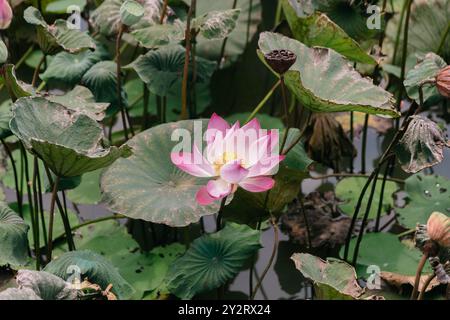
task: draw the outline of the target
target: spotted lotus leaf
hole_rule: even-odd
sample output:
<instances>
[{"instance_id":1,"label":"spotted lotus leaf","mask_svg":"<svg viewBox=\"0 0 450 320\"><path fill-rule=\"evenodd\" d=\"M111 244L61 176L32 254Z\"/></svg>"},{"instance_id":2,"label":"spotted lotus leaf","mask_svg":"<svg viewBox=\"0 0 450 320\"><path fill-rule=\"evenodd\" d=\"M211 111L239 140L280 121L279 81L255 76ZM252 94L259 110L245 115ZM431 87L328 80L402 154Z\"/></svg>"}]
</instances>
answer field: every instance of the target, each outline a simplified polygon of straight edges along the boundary
<instances>
[{"instance_id":1,"label":"spotted lotus leaf","mask_svg":"<svg viewBox=\"0 0 450 320\"><path fill-rule=\"evenodd\" d=\"M210 40L221 39L225 38L233 31L236 26L237 21L240 13L240 9L229 9L231 10L217 11L211 11L198 18L193 21L193 27L198 30L203 37Z\"/></svg>"},{"instance_id":2,"label":"spotted lotus leaf","mask_svg":"<svg viewBox=\"0 0 450 320\"><path fill-rule=\"evenodd\" d=\"M441 162L444 158L443 153L444 148L449 145L446 137L444 133L435 122L421 116L412 116L413 119L410 123L404 135L395 148L398 159L404 171L410 173L416 173L426 168L431 167Z\"/></svg>"},{"instance_id":3,"label":"spotted lotus leaf","mask_svg":"<svg viewBox=\"0 0 450 320\"><path fill-rule=\"evenodd\" d=\"M290 90L303 105L313 111L318 112L359 111L366 113L396 117L400 116L394 105L395 100L391 94L380 87L373 84L372 80L363 77L338 53L331 49L325 48L310 48L298 41L275 33L265 32L260 35L259 44L260 50L258 54L261 60L265 63L263 55L271 51L285 49L294 52L297 57L296 62L285 75L286 85Z\"/></svg>"},{"instance_id":4,"label":"spotted lotus leaf","mask_svg":"<svg viewBox=\"0 0 450 320\"><path fill-rule=\"evenodd\" d=\"M66 51L72 53L76 53L86 49L94 50L96 46L92 38L87 33L74 28L69 27L67 20L57 19L53 25L48 25L43 18L39 10L33 7L28 7L24 12L24 18L27 22L36 26L37 32L37 40L43 52L47 54L55 54L60 51Z\"/></svg>"},{"instance_id":5,"label":"spotted lotus leaf","mask_svg":"<svg viewBox=\"0 0 450 320\"><path fill-rule=\"evenodd\" d=\"M57 176L64 177L78 176L84 173L108 166L120 157L130 155L130 147L105 147L103 140L103 131L97 121L85 114L76 112L61 105L41 97L28 97L17 100L13 107L13 116L10 122L11 131L24 143L25 147L40 157Z\"/></svg>"}]
</instances>

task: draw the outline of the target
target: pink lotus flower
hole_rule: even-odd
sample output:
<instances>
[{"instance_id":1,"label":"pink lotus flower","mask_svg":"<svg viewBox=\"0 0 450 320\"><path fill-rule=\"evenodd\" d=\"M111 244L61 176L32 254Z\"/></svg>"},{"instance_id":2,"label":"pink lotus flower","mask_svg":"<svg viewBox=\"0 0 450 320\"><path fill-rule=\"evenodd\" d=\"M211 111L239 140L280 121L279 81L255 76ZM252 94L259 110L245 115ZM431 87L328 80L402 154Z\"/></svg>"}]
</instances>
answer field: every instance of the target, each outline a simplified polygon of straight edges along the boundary
<instances>
[{"instance_id":1,"label":"pink lotus flower","mask_svg":"<svg viewBox=\"0 0 450 320\"><path fill-rule=\"evenodd\" d=\"M7 0L0 0L0 29L7 29L12 21L13 15L11 7L8 2Z\"/></svg>"},{"instance_id":2,"label":"pink lotus flower","mask_svg":"<svg viewBox=\"0 0 450 320\"><path fill-rule=\"evenodd\" d=\"M171 160L178 168L196 177L207 177L212 179L197 192L196 199L199 204L207 205L224 198L233 193L240 187L251 192L263 192L272 188L276 182L270 177L277 171L279 162L283 160L284 156L278 154L278 130L262 130L257 119L252 120L241 128L238 121L232 127L220 116L213 114L209 121L206 136L206 149L205 157L194 142L191 152L171 152Z\"/></svg>"}]
</instances>

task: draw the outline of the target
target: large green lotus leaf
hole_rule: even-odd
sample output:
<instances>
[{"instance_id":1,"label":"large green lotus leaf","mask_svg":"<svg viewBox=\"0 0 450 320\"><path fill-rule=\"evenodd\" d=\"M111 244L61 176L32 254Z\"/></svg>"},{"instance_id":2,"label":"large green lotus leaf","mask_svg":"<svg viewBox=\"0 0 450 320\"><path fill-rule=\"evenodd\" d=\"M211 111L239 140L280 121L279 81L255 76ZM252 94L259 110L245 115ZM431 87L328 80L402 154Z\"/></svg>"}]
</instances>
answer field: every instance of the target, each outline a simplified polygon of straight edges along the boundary
<instances>
[{"instance_id":1,"label":"large green lotus leaf","mask_svg":"<svg viewBox=\"0 0 450 320\"><path fill-rule=\"evenodd\" d=\"M49 13L58 14L64 14L68 13L67 11L70 6L76 6L78 7L80 12L84 12L83 11L87 3L87 0L57 0L55 1L50 1L45 8L45 12Z\"/></svg>"},{"instance_id":2,"label":"large green lotus leaf","mask_svg":"<svg viewBox=\"0 0 450 320\"><path fill-rule=\"evenodd\" d=\"M334 50L351 60L357 62L371 64L376 64L375 60L361 48L359 44L354 40L339 26L332 21L326 14L319 12L313 12L311 13L305 12L305 6L306 0L282 0L283 9L293 34L295 38L310 47L316 46L330 48Z\"/></svg>"},{"instance_id":3,"label":"large green lotus leaf","mask_svg":"<svg viewBox=\"0 0 450 320\"><path fill-rule=\"evenodd\" d=\"M82 250L90 250L99 253L109 260L116 267L125 280L131 284L135 290L132 299L141 299L145 292L151 292L155 298L159 295L165 295L169 294L164 280L170 265L177 258L185 252L185 246L181 244L177 243L161 247L157 247L146 253L140 251L137 243L127 231L125 227L120 225L113 221L93 225L87 228L83 228L80 233L75 239L78 248Z\"/></svg>"},{"instance_id":4,"label":"large green lotus leaf","mask_svg":"<svg viewBox=\"0 0 450 320\"><path fill-rule=\"evenodd\" d=\"M23 82L16 77L15 70L15 66L11 64L6 64L3 68L1 75L0 82L4 84L8 90L9 93L16 98L19 98L34 95L34 90L32 86Z\"/></svg>"},{"instance_id":5,"label":"large green lotus leaf","mask_svg":"<svg viewBox=\"0 0 450 320\"><path fill-rule=\"evenodd\" d=\"M194 19L192 23L194 29L198 30L199 34L206 39L210 40L223 39L229 36L229 34L233 31L235 27L240 14L240 9L229 9L231 10L215 11L210 11L197 18Z\"/></svg>"},{"instance_id":6,"label":"large green lotus leaf","mask_svg":"<svg viewBox=\"0 0 450 320\"><path fill-rule=\"evenodd\" d=\"M444 60L439 56L431 52L425 55L421 60L413 69L409 70L406 76L404 83L409 97L419 102L419 87L424 81L429 80L434 81L436 77L440 70L447 66ZM438 91L434 85L427 84L422 86L423 96L425 102L431 97L439 95Z\"/></svg>"},{"instance_id":7,"label":"large green lotus leaf","mask_svg":"<svg viewBox=\"0 0 450 320\"><path fill-rule=\"evenodd\" d=\"M413 1L409 26L407 55L423 55L429 52L439 53L437 51L445 34L450 22L450 3L446 0L420 0L418 1ZM387 36L389 41L395 43L397 29L400 19L400 13L388 24ZM439 54L447 61L450 59L450 42L447 34L447 41L444 41L443 46ZM399 49L403 47L403 32L400 37ZM400 63L401 54L398 54L396 63Z\"/></svg>"},{"instance_id":8,"label":"large green lotus leaf","mask_svg":"<svg viewBox=\"0 0 450 320\"><path fill-rule=\"evenodd\" d=\"M21 290L25 289L29 289L35 292L35 294L43 300L77 300L79 297L79 291L71 287L71 285L59 277L47 272L43 271L23 270L19 270L16 279L17 284Z\"/></svg>"},{"instance_id":9,"label":"large green lotus leaf","mask_svg":"<svg viewBox=\"0 0 450 320\"><path fill-rule=\"evenodd\" d=\"M43 270L46 271L66 280L73 276L71 273L67 273L69 267L73 268L75 266L79 268L81 280L87 279L92 283L98 284L104 291L110 283L112 286L112 291L119 299L123 299L127 298L133 294L134 290L131 286L120 274L114 265L100 255L88 250L81 250L79 251L73 251L65 253L58 258L50 262Z\"/></svg>"},{"instance_id":10,"label":"large green lotus leaf","mask_svg":"<svg viewBox=\"0 0 450 320\"><path fill-rule=\"evenodd\" d=\"M246 0L239 0L235 8L240 9L240 14L234 29L228 36L225 48L223 65L226 65L235 60L243 53L248 43L253 37L257 30L262 18L262 9L260 1ZM223 41L222 39L215 40L211 40L199 35L197 41L196 52L201 56L212 60L217 61L221 52ZM222 11L232 9L234 0L223 0L219 1L203 0L197 0L196 15L199 17L214 11ZM190 0L182 0L188 5L190 5Z\"/></svg>"},{"instance_id":11,"label":"large green lotus leaf","mask_svg":"<svg viewBox=\"0 0 450 320\"><path fill-rule=\"evenodd\" d=\"M401 242L396 234L384 233L369 233L363 236L358 255L358 264L365 266L375 265L379 267L382 271L395 273L410 276L414 276L422 254L417 248L409 247ZM350 252L352 253L355 247L356 239L354 238L350 243ZM430 272L431 268L428 263L424 268L424 273Z\"/></svg>"},{"instance_id":12,"label":"large green lotus leaf","mask_svg":"<svg viewBox=\"0 0 450 320\"><path fill-rule=\"evenodd\" d=\"M359 198L360 192L368 179L364 177L351 177L340 180L336 186L335 192L337 197L345 203L339 204L339 208L347 215L352 216ZM383 201L383 207L381 213L382 214L386 213L394 204L393 194L399 189L396 183L391 181L386 181L385 185ZM380 179L378 180L369 214L369 219L375 219L377 215L382 184ZM365 212L369 198L371 192L366 192L361 204L361 212Z\"/></svg>"},{"instance_id":13,"label":"large green lotus leaf","mask_svg":"<svg viewBox=\"0 0 450 320\"><path fill-rule=\"evenodd\" d=\"M69 28L67 21L60 19L56 20L53 25L48 25L43 18L39 10L33 7L28 7L24 12L24 20L31 24L36 25L38 42L42 50L43 51L48 54L54 54L60 51L66 51L72 53L80 52L80 51L88 49L94 50L96 46L92 38L88 34L87 32L83 32L77 29Z\"/></svg>"},{"instance_id":14,"label":"large green lotus leaf","mask_svg":"<svg viewBox=\"0 0 450 320\"><path fill-rule=\"evenodd\" d=\"M365 292L358 284L355 270L352 266L341 260L333 258L329 258L325 261L313 255L305 253L294 253L291 257L295 264L295 266L303 275L305 277L313 281L316 289L316 295L319 300L350 300L357 299Z\"/></svg>"},{"instance_id":15,"label":"large green lotus leaf","mask_svg":"<svg viewBox=\"0 0 450 320\"><path fill-rule=\"evenodd\" d=\"M83 76L81 82L82 84L91 90L94 95L97 102L110 103L110 107L107 112L107 116L113 114L117 111L118 107L117 82L117 64L113 61L100 61L90 68ZM123 90L121 91L122 105L126 105L126 96Z\"/></svg>"},{"instance_id":16,"label":"large green lotus leaf","mask_svg":"<svg viewBox=\"0 0 450 320\"><path fill-rule=\"evenodd\" d=\"M12 106L12 101L10 100L5 100L4 102L0 104L0 139L4 139L12 135L12 133L9 127L9 122L12 116L11 108Z\"/></svg>"},{"instance_id":17,"label":"large green lotus leaf","mask_svg":"<svg viewBox=\"0 0 450 320\"><path fill-rule=\"evenodd\" d=\"M450 181L444 177L435 175L430 175L416 174L405 180L405 190L407 194L407 203L405 207L401 208L396 208L396 210L400 216L399 221L402 225L408 228L415 228L417 223L426 224L431 213L435 211L441 212L449 216L450 214Z\"/></svg>"},{"instance_id":18,"label":"large green lotus leaf","mask_svg":"<svg viewBox=\"0 0 450 320\"><path fill-rule=\"evenodd\" d=\"M95 9L91 15L90 19L93 25L99 30L102 35L111 36L118 32L121 23L120 16L120 9L125 0L105 0L102 4ZM139 0L138 2L143 5L145 11L144 15L138 23L132 26L135 29L141 29L160 22L159 21L163 3L163 0Z\"/></svg>"},{"instance_id":19,"label":"large green lotus leaf","mask_svg":"<svg viewBox=\"0 0 450 320\"><path fill-rule=\"evenodd\" d=\"M87 88L82 86L76 86L75 88L68 92L63 95L52 95L45 97L49 100L53 102L58 103L69 109L79 113L85 114L93 119L97 121L101 121L105 116L105 112L109 105L109 103L97 103L94 96L91 91Z\"/></svg>"},{"instance_id":20,"label":"large green lotus leaf","mask_svg":"<svg viewBox=\"0 0 450 320\"><path fill-rule=\"evenodd\" d=\"M264 54L276 49L289 49L297 55L297 61L285 75L286 85L304 106L316 112L359 111L372 114L398 117L399 115L395 108L392 94L373 84L371 80L362 77L342 56L331 49L323 48L309 48L298 41L275 33L265 32L260 35L259 44L260 49L259 56L264 63Z\"/></svg>"},{"instance_id":21,"label":"large green lotus leaf","mask_svg":"<svg viewBox=\"0 0 450 320\"><path fill-rule=\"evenodd\" d=\"M137 59L125 68L135 70L139 77L147 84L150 91L151 92L160 96L167 96L174 85L182 76L183 72L185 56L185 49L177 45L175 46L168 46L157 50L151 51L144 55L139 56ZM196 58L196 79L197 83L201 83L208 82L212 75L215 69L215 63L202 58Z\"/></svg>"},{"instance_id":22,"label":"large green lotus leaf","mask_svg":"<svg viewBox=\"0 0 450 320\"><path fill-rule=\"evenodd\" d=\"M201 129L199 122L189 120L163 124L152 128L138 134L126 143L133 149L133 155L126 159L120 159L104 172L101 179L101 186L104 202L110 210L120 213L132 218L180 227L185 226L198 221L202 216L216 213L219 207L217 203L207 206L201 206L195 201L195 196L200 187L207 183L207 179L194 177L180 170L171 162L170 154L179 142L171 139L174 130L179 129L179 133L189 133L193 136L194 128ZM203 122L204 127L207 122Z\"/></svg>"},{"instance_id":23,"label":"large green lotus leaf","mask_svg":"<svg viewBox=\"0 0 450 320\"><path fill-rule=\"evenodd\" d=\"M142 97L143 95L143 87L141 79L134 79L125 83L125 88L130 106L130 115L133 117L141 117L143 114L144 106ZM180 117L182 101L181 91L181 85L182 79L178 79L168 94L167 98L166 119L168 122L177 121ZM209 83L197 83L195 95L196 101L196 113L201 115L211 103L212 100ZM157 114L157 98L153 95L151 95L149 101L149 113L156 116ZM132 104L138 99L140 100L131 107Z\"/></svg>"},{"instance_id":24,"label":"large green lotus leaf","mask_svg":"<svg viewBox=\"0 0 450 320\"><path fill-rule=\"evenodd\" d=\"M139 44L146 48L153 49L168 45L178 44L184 39L185 35L185 24L177 19L173 23L157 24L144 28L135 30L131 32L132 36L139 42Z\"/></svg>"},{"instance_id":25,"label":"large green lotus leaf","mask_svg":"<svg viewBox=\"0 0 450 320\"><path fill-rule=\"evenodd\" d=\"M6 62L8 58L8 50L5 44L1 39L0 42L0 63L2 63L2 64Z\"/></svg>"},{"instance_id":26,"label":"large green lotus leaf","mask_svg":"<svg viewBox=\"0 0 450 320\"><path fill-rule=\"evenodd\" d=\"M120 157L129 155L130 151L128 147L114 147L106 148L102 145L103 141L103 131L98 123L87 115L74 112L61 105L39 97L18 99L14 104L13 115L10 125L12 131L26 146L40 157L57 176L68 177L76 176L108 166Z\"/></svg>"},{"instance_id":27,"label":"large green lotus leaf","mask_svg":"<svg viewBox=\"0 0 450 320\"><path fill-rule=\"evenodd\" d=\"M28 247L27 234L29 227L19 215L9 208L7 204L1 201L0 206L0 266L11 265L16 266L25 264L28 260Z\"/></svg>"},{"instance_id":28,"label":"large green lotus leaf","mask_svg":"<svg viewBox=\"0 0 450 320\"><path fill-rule=\"evenodd\" d=\"M100 184L100 176L104 169L99 169L94 171L83 174L81 178L81 182L79 186L71 190L67 193L67 197L73 202L77 204L89 204L94 205L99 203L101 199Z\"/></svg>"},{"instance_id":29,"label":"large green lotus leaf","mask_svg":"<svg viewBox=\"0 0 450 320\"><path fill-rule=\"evenodd\" d=\"M40 78L45 81L52 81L65 83L72 86L79 83L86 72L95 64L103 59L107 59L108 55L103 46L98 44L96 49L94 52L90 51L84 51L73 54L66 52L61 52L54 56L44 73L40 74Z\"/></svg>"},{"instance_id":30,"label":"large green lotus leaf","mask_svg":"<svg viewBox=\"0 0 450 320\"><path fill-rule=\"evenodd\" d=\"M246 261L256 253L261 246L260 241L260 231L251 228L245 225L241 225L233 223L227 223L223 229L217 233L205 235L193 241L185 255L175 261L170 267L167 277L169 290L178 297L184 299L190 299L199 293L217 288L235 277L241 269Z\"/></svg>"}]
</instances>

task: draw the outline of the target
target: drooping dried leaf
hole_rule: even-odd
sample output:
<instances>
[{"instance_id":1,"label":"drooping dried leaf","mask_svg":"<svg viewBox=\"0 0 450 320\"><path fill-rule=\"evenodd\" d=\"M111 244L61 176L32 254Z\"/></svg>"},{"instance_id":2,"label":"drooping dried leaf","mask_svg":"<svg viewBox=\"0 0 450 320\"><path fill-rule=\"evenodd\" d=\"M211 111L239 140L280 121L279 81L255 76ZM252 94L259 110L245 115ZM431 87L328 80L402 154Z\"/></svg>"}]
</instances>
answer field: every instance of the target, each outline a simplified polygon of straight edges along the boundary
<instances>
[{"instance_id":1,"label":"drooping dried leaf","mask_svg":"<svg viewBox=\"0 0 450 320\"><path fill-rule=\"evenodd\" d=\"M409 285L413 288L415 281L415 276L411 276L390 272L382 271L380 274L381 278L390 284L399 288L403 285ZM434 288L440 285L439 281L435 277L431 282L426 289L426 293L430 291ZM425 283L429 275L423 273L420 278L419 291L422 291Z\"/></svg>"},{"instance_id":2,"label":"drooping dried leaf","mask_svg":"<svg viewBox=\"0 0 450 320\"><path fill-rule=\"evenodd\" d=\"M368 127L373 129L380 134L384 134L388 132L388 130L392 128L392 120L382 117L371 115L368 121ZM353 112L353 129L354 137L360 137L363 130L365 118L365 114L360 112ZM350 132L350 113L343 113L336 116L335 119L339 122L346 133Z\"/></svg>"}]
</instances>

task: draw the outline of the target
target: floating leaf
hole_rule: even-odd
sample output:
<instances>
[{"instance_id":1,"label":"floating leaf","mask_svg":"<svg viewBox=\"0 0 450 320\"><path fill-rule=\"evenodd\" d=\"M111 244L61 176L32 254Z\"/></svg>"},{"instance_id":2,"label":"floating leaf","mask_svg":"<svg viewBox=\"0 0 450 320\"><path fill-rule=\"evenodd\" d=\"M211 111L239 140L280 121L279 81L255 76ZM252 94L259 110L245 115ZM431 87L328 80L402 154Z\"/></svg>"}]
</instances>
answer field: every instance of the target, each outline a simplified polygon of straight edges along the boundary
<instances>
[{"instance_id":1,"label":"floating leaf","mask_svg":"<svg viewBox=\"0 0 450 320\"><path fill-rule=\"evenodd\" d=\"M77 86L72 90L61 96L51 95L45 98L48 100L60 104L67 108L76 112L84 114L100 122L105 116L105 112L109 105L109 103L97 103L91 91L85 87L81 86Z\"/></svg>"},{"instance_id":2,"label":"floating leaf","mask_svg":"<svg viewBox=\"0 0 450 320\"><path fill-rule=\"evenodd\" d=\"M81 82L82 84L91 90L94 95L97 102L103 102L112 104L108 112L109 115L117 110L118 106L117 83L117 64L113 61L100 61L88 70L83 76ZM121 95L122 101L122 105L126 104L125 92L122 89Z\"/></svg>"},{"instance_id":3,"label":"floating leaf","mask_svg":"<svg viewBox=\"0 0 450 320\"><path fill-rule=\"evenodd\" d=\"M54 56L54 57L43 74L39 75L41 79L48 82L50 81L61 82L72 86L79 83L85 73L96 63L107 57L107 55L101 45L97 45L97 49L93 52L89 51L83 51L79 53L73 54L66 52L61 52Z\"/></svg>"},{"instance_id":4,"label":"floating leaf","mask_svg":"<svg viewBox=\"0 0 450 320\"><path fill-rule=\"evenodd\" d=\"M118 148L114 147L106 148L102 146L103 132L99 124L93 119L83 114L75 113L61 105L39 97L33 98L21 98L14 103L13 117L9 125L14 134L19 137L28 149L33 150L49 167L57 175L63 177L79 176L84 173L108 166L120 157L129 155L129 149L125 147Z\"/></svg>"},{"instance_id":5,"label":"floating leaf","mask_svg":"<svg viewBox=\"0 0 450 320\"><path fill-rule=\"evenodd\" d=\"M361 48L359 44L354 40L339 26L329 19L326 14L319 12L308 12L306 4L311 1L301 0L283 0L282 4L285 15L295 38L310 47L316 46L330 48L334 50L351 60L357 62L369 64L376 64L375 60Z\"/></svg>"},{"instance_id":6,"label":"floating leaf","mask_svg":"<svg viewBox=\"0 0 450 320\"><path fill-rule=\"evenodd\" d=\"M83 174L81 184L77 187L71 190L67 193L67 197L73 202L77 204L89 204L94 205L99 203L101 199L100 184L100 176L104 169L100 169L94 171Z\"/></svg>"},{"instance_id":7,"label":"floating leaf","mask_svg":"<svg viewBox=\"0 0 450 320\"><path fill-rule=\"evenodd\" d=\"M408 199L406 206L403 208L396 208L396 210L400 216L399 221L402 225L408 228L415 228L417 223L426 224L427 221L432 212L436 211L441 212L449 216L450 214L450 181L444 177L435 175L424 175L419 173L412 176L405 180L405 189Z\"/></svg>"},{"instance_id":8,"label":"floating leaf","mask_svg":"<svg viewBox=\"0 0 450 320\"><path fill-rule=\"evenodd\" d=\"M406 172L410 173L414 173L433 166L441 162L444 157L443 152L445 147L449 145L444 133L435 122L421 116L412 116L412 120L409 124L402 138L395 147L395 152L399 161L402 165L402 169Z\"/></svg>"},{"instance_id":9,"label":"floating leaf","mask_svg":"<svg viewBox=\"0 0 450 320\"><path fill-rule=\"evenodd\" d=\"M68 283L59 277L47 272L43 271L23 270L19 270L16 278L17 284L20 290L29 289L33 291L43 300L77 300L79 296L78 290L72 288L71 284Z\"/></svg>"},{"instance_id":10,"label":"floating leaf","mask_svg":"<svg viewBox=\"0 0 450 320\"><path fill-rule=\"evenodd\" d=\"M286 84L291 91L304 106L314 111L321 112L356 111L394 117L400 116L395 108L392 94L373 84L368 78L364 78L355 70L349 64L342 56L330 49L322 48L308 48L298 41L273 33L265 32L260 35L259 46L261 51L258 56L264 63L264 54L276 49L289 49L297 55L297 61L285 75Z\"/></svg>"},{"instance_id":11,"label":"floating leaf","mask_svg":"<svg viewBox=\"0 0 450 320\"><path fill-rule=\"evenodd\" d=\"M352 216L360 194L360 191L368 179L364 177L351 177L340 180L336 186L336 196L341 200L345 202L338 206L345 214ZM389 208L393 207L393 194L398 188L395 182L390 181L386 181L385 185L383 201L383 207L381 213L382 214L386 213ZM369 215L369 219L376 219L381 191L381 180L379 180L376 186ZM365 212L370 195L367 191L361 203L362 212Z\"/></svg>"},{"instance_id":12,"label":"floating leaf","mask_svg":"<svg viewBox=\"0 0 450 320\"><path fill-rule=\"evenodd\" d=\"M204 15L193 20L192 24L193 28L197 29L201 36L209 40L213 40L226 38L235 28L240 13L240 9L229 9L231 10L217 11L210 11L204 14Z\"/></svg>"},{"instance_id":13,"label":"floating leaf","mask_svg":"<svg viewBox=\"0 0 450 320\"><path fill-rule=\"evenodd\" d=\"M58 0L50 2L47 5L45 9L46 13L62 14L71 13L67 11L69 10L71 6L75 6L78 7L79 12L83 12L87 2L87 0Z\"/></svg>"},{"instance_id":14,"label":"floating leaf","mask_svg":"<svg viewBox=\"0 0 450 320\"><path fill-rule=\"evenodd\" d=\"M5 63L7 61L8 57L8 50L5 44L1 39L0 41L0 63Z\"/></svg>"},{"instance_id":15,"label":"floating leaf","mask_svg":"<svg viewBox=\"0 0 450 320\"><path fill-rule=\"evenodd\" d=\"M171 266L167 275L169 290L181 299L190 299L199 293L217 288L235 277L248 259L255 254L261 246L260 241L260 231L252 229L244 225L240 225L232 223L227 223L223 230L213 234L208 234L194 240L185 255L175 261Z\"/></svg>"},{"instance_id":16,"label":"floating leaf","mask_svg":"<svg viewBox=\"0 0 450 320\"><path fill-rule=\"evenodd\" d=\"M361 243L358 255L358 264L365 266L376 265L383 271L406 275L410 276L415 274L419 262L422 254L419 250L407 246L400 241L397 235L379 232L381 233L369 233L365 235ZM355 245L356 239L352 239L350 243L350 252L353 252ZM423 273L428 273L431 269L427 263Z\"/></svg>"},{"instance_id":17,"label":"floating leaf","mask_svg":"<svg viewBox=\"0 0 450 320\"><path fill-rule=\"evenodd\" d=\"M27 234L29 227L19 215L9 208L7 204L1 201L0 206L0 266L11 265L16 266L25 264L28 260L28 249Z\"/></svg>"},{"instance_id":18,"label":"floating leaf","mask_svg":"<svg viewBox=\"0 0 450 320\"><path fill-rule=\"evenodd\" d=\"M262 19L262 6L260 1L246 0L238 0L236 8L240 9L240 14L234 29L229 35L226 42L223 59L221 65L227 65L237 59L244 51L248 44L252 39L255 34ZM217 61L221 53L224 40L220 39L214 40L210 40L200 35L197 39L196 51L199 56L212 60ZM196 7L196 15L200 17L214 11L221 11L233 9L234 0L223 0L219 1L203 0L197 0ZM188 5L190 5L190 0L182 0Z\"/></svg>"},{"instance_id":19,"label":"floating leaf","mask_svg":"<svg viewBox=\"0 0 450 320\"><path fill-rule=\"evenodd\" d=\"M364 292L357 282L356 273L353 267L345 262L334 258L329 258L325 261L312 255L305 253L294 253L291 258L294 262L297 269L307 278L313 280L316 290L316 294L319 300L349 300L358 299Z\"/></svg>"},{"instance_id":20,"label":"floating leaf","mask_svg":"<svg viewBox=\"0 0 450 320\"><path fill-rule=\"evenodd\" d=\"M409 97L419 102L419 86L426 81L434 81L439 71L447 66L444 60L439 56L433 53L427 53L424 57L413 69L409 70L406 76L404 83ZM434 85L427 84L422 86L423 94L424 101L426 101L431 97L439 95L438 91Z\"/></svg>"},{"instance_id":21,"label":"floating leaf","mask_svg":"<svg viewBox=\"0 0 450 320\"><path fill-rule=\"evenodd\" d=\"M50 262L44 269L44 271L51 273L65 280L67 280L74 275L67 270L73 270L74 266L79 268L81 280L87 279L92 283L98 284L104 291L107 288L109 284L112 284L112 292L117 295L119 299L124 299L130 296L134 290L127 281L123 278L112 264L100 255L87 250L81 251L73 251L65 253L58 258Z\"/></svg>"},{"instance_id":22,"label":"floating leaf","mask_svg":"<svg viewBox=\"0 0 450 320\"><path fill-rule=\"evenodd\" d=\"M67 20L57 19L53 25L48 25L43 18L39 10L33 7L28 7L24 12L24 19L31 24L36 25L38 42L42 50L47 54L54 54L63 50L72 53L79 52L86 49L95 49L95 44L91 37L86 33L74 28L69 28Z\"/></svg>"},{"instance_id":23,"label":"floating leaf","mask_svg":"<svg viewBox=\"0 0 450 320\"><path fill-rule=\"evenodd\" d=\"M159 125L138 134L128 141L126 145L131 146L134 155L126 159L120 159L106 170L102 175L101 186L104 202L111 211L123 214L134 219L138 219L180 227L199 221L200 217L216 213L219 207L218 203L208 206L200 206L195 199L196 192L206 183L207 179L195 177L181 171L170 161L170 154L178 143L171 139L173 132L178 129L182 132L193 134L195 128L202 129L198 121L181 121L177 122Z\"/></svg>"},{"instance_id":24,"label":"floating leaf","mask_svg":"<svg viewBox=\"0 0 450 320\"><path fill-rule=\"evenodd\" d=\"M12 95L16 98L27 97L25 96L30 96L34 94L34 90L32 86L25 83L20 80L16 77L15 70L15 66L11 64L7 64L3 66L0 74L2 75L1 82L3 82L10 93Z\"/></svg>"},{"instance_id":25,"label":"floating leaf","mask_svg":"<svg viewBox=\"0 0 450 320\"><path fill-rule=\"evenodd\" d=\"M124 68L132 69L136 71L141 80L147 84L151 92L160 96L167 96L170 90L174 85L182 76L184 66L185 54L185 49L180 46L169 46L157 50L151 51L144 55L139 56L134 62ZM208 82L215 69L215 63L198 57L196 60L197 71L196 78L197 83Z\"/></svg>"}]
</instances>

